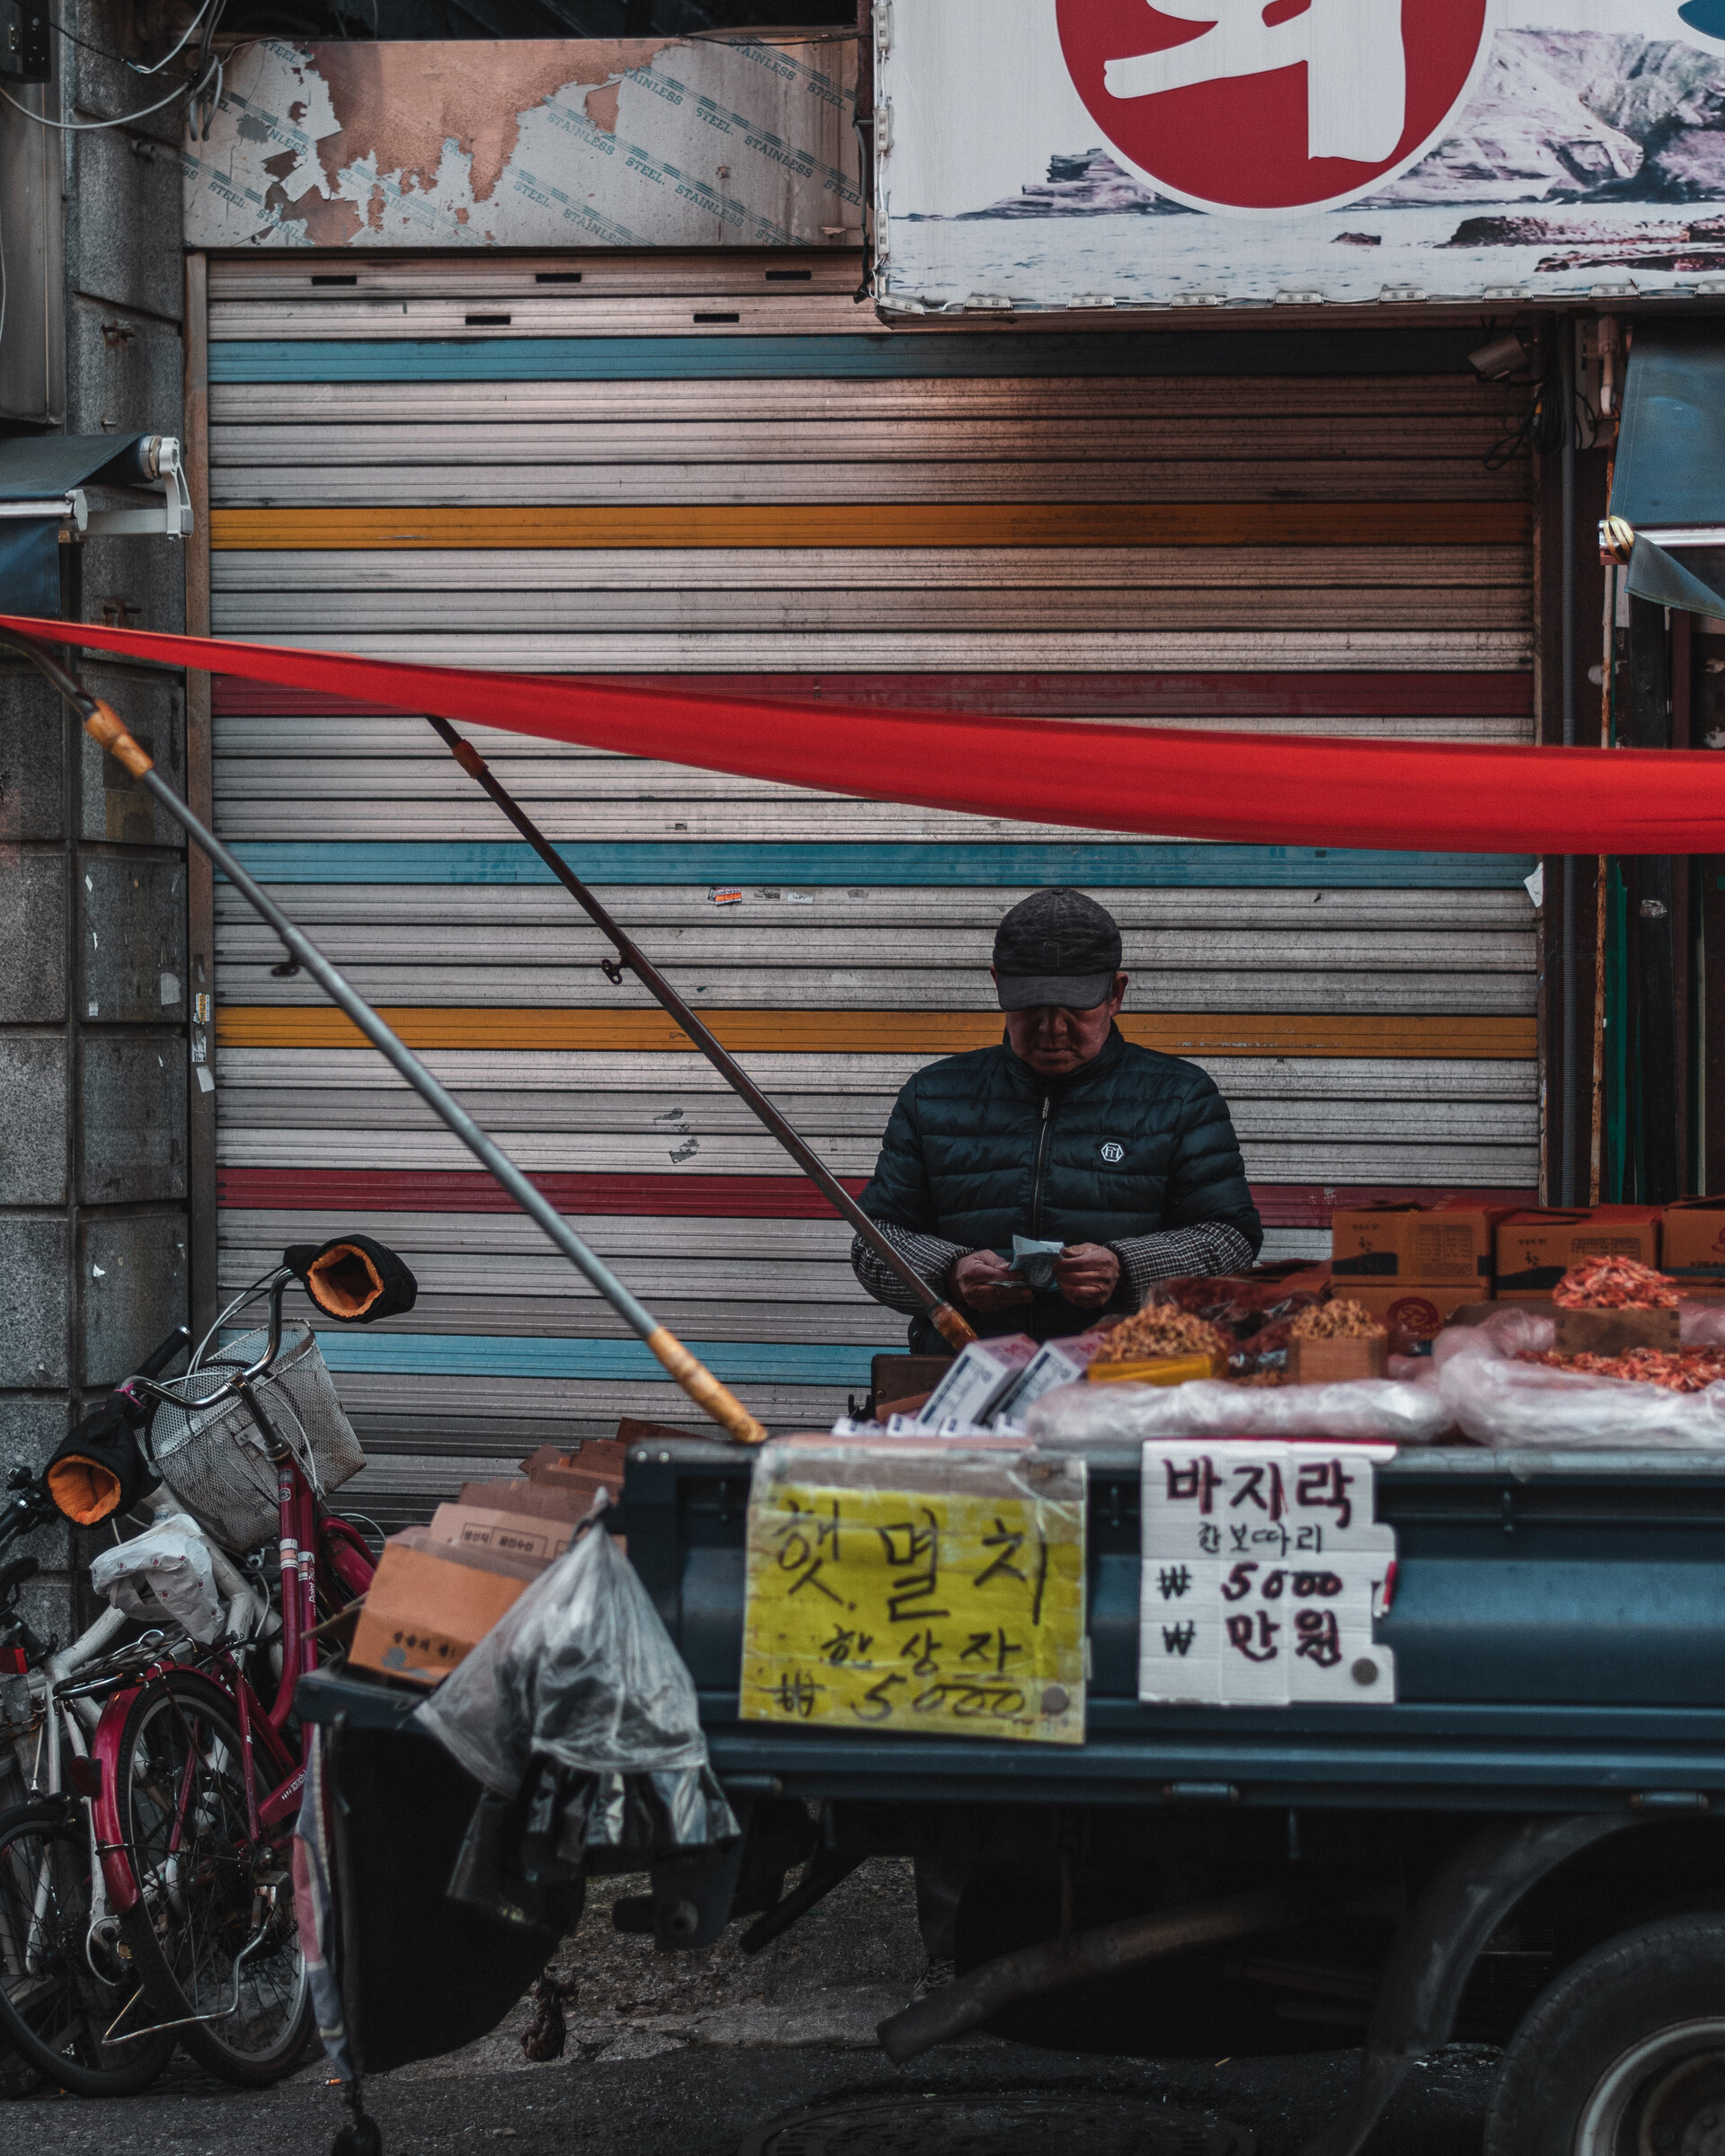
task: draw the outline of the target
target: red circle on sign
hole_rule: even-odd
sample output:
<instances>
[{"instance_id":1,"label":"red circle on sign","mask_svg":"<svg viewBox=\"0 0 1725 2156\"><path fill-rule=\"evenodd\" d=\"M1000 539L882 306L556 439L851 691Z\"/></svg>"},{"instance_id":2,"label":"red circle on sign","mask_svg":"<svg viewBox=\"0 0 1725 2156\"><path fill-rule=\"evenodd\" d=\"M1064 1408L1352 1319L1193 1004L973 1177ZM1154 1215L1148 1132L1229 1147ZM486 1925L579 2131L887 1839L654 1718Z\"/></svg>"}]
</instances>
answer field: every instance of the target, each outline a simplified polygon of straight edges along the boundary
<instances>
[{"instance_id":1,"label":"red circle on sign","mask_svg":"<svg viewBox=\"0 0 1725 2156\"><path fill-rule=\"evenodd\" d=\"M1485 40L1487 0L1402 0L1399 27L1381 21L1384 0L1188 0L1192 17L1165 14L1144 0L1057 0L1058 26L1066 61L1079 95L1111 146L1146 177L1176 199L1211 208L1270 211L1317 207L1350 199L1408 164L1438 138L1469 86ZM1155 88L1168 74L1210 77ZM1194 47L1185 60L1152 58Z\"/></svg>"}]
</instances>

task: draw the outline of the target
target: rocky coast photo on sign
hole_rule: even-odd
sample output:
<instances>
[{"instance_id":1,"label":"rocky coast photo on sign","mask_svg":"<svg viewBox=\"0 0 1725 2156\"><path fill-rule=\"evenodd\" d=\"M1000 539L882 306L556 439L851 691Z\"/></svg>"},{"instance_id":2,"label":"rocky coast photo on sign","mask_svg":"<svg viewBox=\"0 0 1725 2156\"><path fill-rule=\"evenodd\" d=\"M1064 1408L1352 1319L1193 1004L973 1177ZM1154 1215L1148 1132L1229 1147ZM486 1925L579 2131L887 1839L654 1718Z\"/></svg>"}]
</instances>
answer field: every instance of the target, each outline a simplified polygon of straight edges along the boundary
<instances>
[{"instance_id":1,"label":"rocky coast photo on sign","mask_svg":"<svg viewBox=\"0 0 1725 2156\"><path fill-rule=\"evenodd\" d=\"M893 8L880 62L880 93L893 112L879 160L882 299L888 309L1312 300L1568 298L1610 291L1725 291L1725 0L945 0L940 8Z\"/></svg>"}]
</instances>

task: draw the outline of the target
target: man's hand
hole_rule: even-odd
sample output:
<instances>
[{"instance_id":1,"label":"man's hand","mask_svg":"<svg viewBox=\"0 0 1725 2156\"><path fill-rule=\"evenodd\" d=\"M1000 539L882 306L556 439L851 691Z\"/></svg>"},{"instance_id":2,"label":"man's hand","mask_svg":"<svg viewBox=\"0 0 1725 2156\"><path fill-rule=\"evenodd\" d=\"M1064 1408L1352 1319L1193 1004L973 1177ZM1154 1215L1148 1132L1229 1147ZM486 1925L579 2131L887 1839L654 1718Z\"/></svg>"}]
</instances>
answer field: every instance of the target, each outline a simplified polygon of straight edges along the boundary
<instances>
[{"instance_id":1,"label":"man's hand","mask_svg":"<svg viewBox=\"0 0 1725 2156\"><path fill-rule=\"evenodd\" d=\"M1119 1259L1111 1250L1093 1242L1070 1246L1054 1265L1056 1281L1066 1300L1080 1306L1105 1305L1116 1288L1120 1274Z\"/></svg>"},{"instance_id":2,"label":"man's hand","mask_svg":"<svg viewBox=\"0 0 1725 2156\"><path fill-rule=\"evenodd\" d=\"M949 1278L950 1289L971 1308L982 1312L1032 1300L1032 1290L997 1253L989 1249L969 1253L952 1267Z\"/></svg>"}]
</instances>

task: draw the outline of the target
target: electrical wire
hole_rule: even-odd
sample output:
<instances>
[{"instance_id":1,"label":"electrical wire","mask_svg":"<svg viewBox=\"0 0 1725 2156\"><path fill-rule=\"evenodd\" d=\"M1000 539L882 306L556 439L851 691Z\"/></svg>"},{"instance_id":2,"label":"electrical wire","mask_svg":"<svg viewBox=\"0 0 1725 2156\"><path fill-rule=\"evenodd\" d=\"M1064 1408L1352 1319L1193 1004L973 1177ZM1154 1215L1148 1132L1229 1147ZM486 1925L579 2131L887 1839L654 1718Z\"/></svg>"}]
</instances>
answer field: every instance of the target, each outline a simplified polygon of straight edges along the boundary
<instances>
[{"instance_id":1,"label":"electrical wire","mask_svg":"<svg viewBox=\"0 0 1725 2156\"><path fill-rule=\"evenodd\" d=\"M201 23L215 0L202 0L202 4L175 46L157 62L148 66L128 60L124 64L141 75L149 76L157 74L183 49Z\"/></svg>"},{"instance_id":2,"label":"electrical wire","mask_svg":"<svg viewBox=\"0 0 1725 2156\"><path fill-rule=\"evenodd\" d=\"M153 105L125 115L105 119L84 122L54 120L34 113L0 87L0 98L28 119L45 128L65 132L95 131L125 125L164 109L189 93L195 97L204 89L213 75L220 74L221 65L218 57L196 84L182 84Z\"/></svg>"}]
</instances>

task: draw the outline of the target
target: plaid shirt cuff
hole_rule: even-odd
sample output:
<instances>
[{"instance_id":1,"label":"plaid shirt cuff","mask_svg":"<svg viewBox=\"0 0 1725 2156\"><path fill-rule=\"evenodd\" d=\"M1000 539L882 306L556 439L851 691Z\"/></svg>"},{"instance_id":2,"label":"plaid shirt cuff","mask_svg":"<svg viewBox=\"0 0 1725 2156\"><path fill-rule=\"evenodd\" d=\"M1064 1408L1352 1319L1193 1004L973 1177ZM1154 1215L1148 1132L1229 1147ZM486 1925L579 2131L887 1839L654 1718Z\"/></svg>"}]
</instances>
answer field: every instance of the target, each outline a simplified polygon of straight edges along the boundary
<instances>
[{"instance_id":1,"label":"plaid shirt cuff","mask_svg":"<svg viewBox=\"0 0 1725 2156\"><path fill-rule=\"evenodd\" d=\"M898 1250L937 1294L945 1294L947 1277L955 1262L969 1253L968 1247L929 1234L907 1230L891 1223L876 1223L882 1235ZM920 1314L924 1305L860 1234L854 1237L851 1251L852 1268L862 1287L876 1302L911 1315Z\"/></svg>"},{"instance_id":2,"label":"plaid shirt cuff","mask_svg":"<svg viewBox=\"0 0 1725 2156\"><path fill-rule=\"evenodd\" d=\"M1253 1253L1244 1235L1225 1222L1210 1222L1144 1236L1121 1240L1108 1244L1120 1260L1123 1290L1132 1310L1139 1309L1154 1283L1172 1277L1235 1273L1251 1268Z\"/></svg>"}]
</instances>

